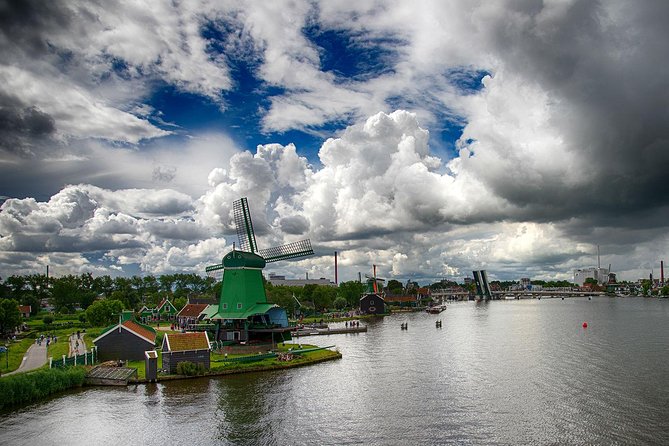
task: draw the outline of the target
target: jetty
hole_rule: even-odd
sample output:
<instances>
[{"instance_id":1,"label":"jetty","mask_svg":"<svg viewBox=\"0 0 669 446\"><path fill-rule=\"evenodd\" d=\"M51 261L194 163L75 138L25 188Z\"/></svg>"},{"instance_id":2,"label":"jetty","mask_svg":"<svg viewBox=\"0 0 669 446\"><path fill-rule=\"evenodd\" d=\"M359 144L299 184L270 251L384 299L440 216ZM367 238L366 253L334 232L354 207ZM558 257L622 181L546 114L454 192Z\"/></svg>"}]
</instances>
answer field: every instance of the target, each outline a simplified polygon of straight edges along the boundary
<instances>
[{"instance_id":1,"label":"jetty","mask_svg":"<svg viewBox=\"0 0 669 446\"><path fill-rule=\"evenodd\" d=\"M136 368L123 367L105 366L100 365L93 368L86 375L85 380L85 384L90 385L113 386L127 386L132 376L136 381L138 377L138 372Z\"/></svg>"},{"instance_id":2,"label":"jetty","mask_svg":"<svg viewBox=\"0 0 669 446\"><path fill-rule=\"evenodd\" d=\"M298 337L308 336L325 335L339 334L356 333L367 332L367 326L360 326L358 327L352 327L330 328L331 327L323 328L307 328L307 327L298 329L292 332L292 334Z\"/></svg>"}]
</instances>

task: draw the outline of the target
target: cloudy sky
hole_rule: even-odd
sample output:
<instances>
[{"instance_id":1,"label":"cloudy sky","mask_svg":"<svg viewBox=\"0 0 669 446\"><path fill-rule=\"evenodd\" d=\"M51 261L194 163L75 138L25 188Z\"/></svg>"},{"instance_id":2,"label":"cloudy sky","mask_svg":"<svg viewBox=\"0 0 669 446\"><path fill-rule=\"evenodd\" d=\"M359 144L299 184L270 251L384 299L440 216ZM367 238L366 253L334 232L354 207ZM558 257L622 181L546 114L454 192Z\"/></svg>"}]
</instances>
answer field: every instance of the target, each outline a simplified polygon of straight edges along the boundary
<instances>
[{"instance_id":1,"label":"cloudy sky","mask_svg":"<svg viewBox=\"0 0 669 446\"><path fill-rule=\"evenodd\" d=\"M310 237L317 255L306 260L271 264L267 272L334 279L333 251L339 251L339 280L350 280L378 265L380 276L424 283L443 278L461 281L475 269L487 269L492 279L572 279L574 268L596 266L599 244L603 262L628 281L647 276L669 252L669 3L662 1L367 1L93 1L0 1L0 276L39 272L110 274L204 273L204 266L218 262L236 239L230 208L233 200L248 196L260 248Z\"/></svg>"}]
</instances>

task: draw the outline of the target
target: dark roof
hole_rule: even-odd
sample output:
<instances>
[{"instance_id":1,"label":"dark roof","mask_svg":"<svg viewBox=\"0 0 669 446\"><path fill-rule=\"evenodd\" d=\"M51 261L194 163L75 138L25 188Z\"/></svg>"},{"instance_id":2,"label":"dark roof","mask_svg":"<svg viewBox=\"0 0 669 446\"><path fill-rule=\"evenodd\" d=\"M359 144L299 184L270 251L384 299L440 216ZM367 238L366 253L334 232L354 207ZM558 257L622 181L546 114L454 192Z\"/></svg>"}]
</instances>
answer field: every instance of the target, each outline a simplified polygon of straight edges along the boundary
<instances>
[{"instance_id":1,"label":"dark roof","mask_svg":"<svg viewBox=\"0 0 669 446\"><path fill-rule=\"evenodd\" d=\"M183 307L181 311L178 313L177 317L196 317L209 305L203 304L189 303Z\"/></svg>"},{"instance_id":2,"label":"dark roof","mask_svg":"<svg viewBox=\"0 0 669 446\"><path fill-rule=\"evenodd\" d=\"M164 351L167 344L167 351L178 351L201 350L209 350L210 347L208 337L206 332L189 332L185 333L166 333L164 340L163 347Z\"/></svg>"}]
</instances>

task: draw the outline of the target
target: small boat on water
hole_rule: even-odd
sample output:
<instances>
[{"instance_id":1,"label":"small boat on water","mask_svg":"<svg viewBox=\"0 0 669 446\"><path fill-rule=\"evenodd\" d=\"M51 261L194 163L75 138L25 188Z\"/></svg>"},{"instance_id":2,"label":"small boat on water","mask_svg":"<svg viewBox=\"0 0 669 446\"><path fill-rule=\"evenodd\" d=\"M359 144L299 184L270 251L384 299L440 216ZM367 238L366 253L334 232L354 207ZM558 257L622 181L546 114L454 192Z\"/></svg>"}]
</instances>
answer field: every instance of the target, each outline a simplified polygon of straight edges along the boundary
<instances>
[{"instance_id":1,"label":"small boat on water","mask_svg":"<svg viewBox=\"0 0 669 446\"><path fill-rule=\"evenodd\" d=\"M442 305L438 305L427 308L427 310L426 311L431 314L438 314L447 309L445 304L440 304Z\"/></svg>"}]
</instances>

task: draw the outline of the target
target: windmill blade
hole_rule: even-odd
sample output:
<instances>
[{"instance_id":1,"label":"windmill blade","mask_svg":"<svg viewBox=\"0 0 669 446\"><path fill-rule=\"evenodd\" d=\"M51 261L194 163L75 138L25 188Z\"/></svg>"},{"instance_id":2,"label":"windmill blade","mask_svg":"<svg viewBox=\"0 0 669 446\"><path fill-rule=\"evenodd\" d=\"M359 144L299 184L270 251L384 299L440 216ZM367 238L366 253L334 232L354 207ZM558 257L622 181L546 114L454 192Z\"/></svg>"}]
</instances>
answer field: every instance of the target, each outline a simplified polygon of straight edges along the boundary
<instances>
[{"instance_id":1,"label":"windmill blade","mask_svg":"<svg viewBox=\"0 0 669 446\"><path fill-rule=\"evenodd\" d=\"M257 254L264 258L267 263L283 260L309 256L314 254L309 238L304 240L276 247L269 248L258 251Z\"/></svg>"},{"instance_id":2,"label":"windmill blade","mask_svg":"<svg viewBox=\"0 0 669 446\"><path fill-rule=\"evenodd\" d=\"M224 267L225 266L221 263L222 264L211 265L206 267L205 270L207 273L223 269Z\"/></svg>"},{"instance_id":3,"label":"windmill blade","mask_svg":"<svg viewBox=\"0 0 669 446\"><path fill-rule=\"evenodd\" d=\"M248 252L255 253L258 251L255 237L249 208L247 198L244 197L233 202L233 209L235 222L240 248L240 250Z\"/></svg>"}]
</instances>

